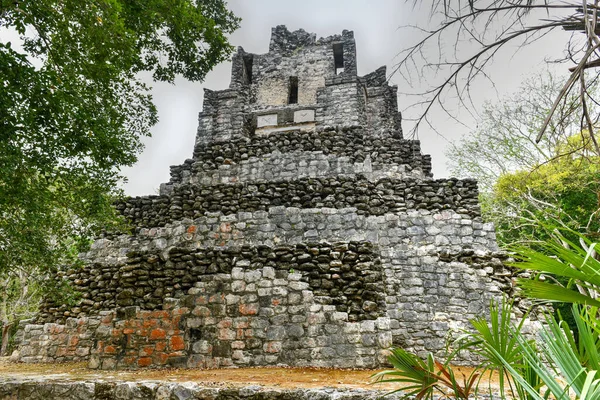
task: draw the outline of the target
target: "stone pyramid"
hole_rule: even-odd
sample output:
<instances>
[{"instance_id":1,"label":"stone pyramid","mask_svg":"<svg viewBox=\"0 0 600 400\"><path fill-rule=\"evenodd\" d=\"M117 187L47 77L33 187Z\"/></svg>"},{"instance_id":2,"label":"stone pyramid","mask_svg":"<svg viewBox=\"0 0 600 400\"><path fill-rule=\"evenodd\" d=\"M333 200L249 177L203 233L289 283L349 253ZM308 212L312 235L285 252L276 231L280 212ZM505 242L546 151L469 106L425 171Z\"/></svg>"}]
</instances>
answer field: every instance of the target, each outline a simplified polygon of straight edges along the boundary
<instances>
[{"instance_id":1,"label":"stone pyramid","mask_svg":"<svg viewBox=\"0 0 600 400\"><path fill-rule=\"evenodd\" d=\"M37 320L21 325L15 358L25 361L88 360L91 367L104 369L158 366L213 367L278 365L332 367L380 367L390 346L400 346L420 353L442 351L448 329L468 326L468 320L485 312L490 299L511 288L509 275L498 256L493 226L481 222L476 181L432 178L430 157L421 154L419 141L403 139L396 87L388 85L385 66L363 77L357 75L355 39L351 31L321 39L303 30L289 32L284 25L273 28L268 54L251 54L240 48L233 57L231 84L227 90L205 91L193 158L171 168L171 181L160 186L160 195L129 198L116 206L134 227L132 235L111 234L97 240L85 256L86 268L70 271L66 277L83 296L76 307L46 301Z\"/></svg>"}]
</instances>

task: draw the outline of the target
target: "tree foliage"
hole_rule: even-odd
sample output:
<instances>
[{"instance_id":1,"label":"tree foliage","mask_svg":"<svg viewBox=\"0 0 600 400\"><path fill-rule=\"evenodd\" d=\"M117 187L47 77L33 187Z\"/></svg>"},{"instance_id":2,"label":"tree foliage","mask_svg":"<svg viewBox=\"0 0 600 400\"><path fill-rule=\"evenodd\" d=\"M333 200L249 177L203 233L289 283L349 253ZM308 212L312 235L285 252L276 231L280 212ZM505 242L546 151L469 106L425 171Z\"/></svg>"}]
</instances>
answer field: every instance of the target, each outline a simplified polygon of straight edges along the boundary
<instances>
[{"instance_id":1,"label":"tree foliage","mask_svg":"<svg viewBox=\"0 0 600 400\"><path fill-rule=\"evenodd\" d=\"M111 203L119 195L120 167L133 165L142 147L140 138L150 134L150 127L157 122L157 112L150 95L150 88L140 79L140 72L150 72L155 80L173 82L177 74L191 80L202 80L212 67L226 58L233 51L225 36L238 27L239 20L227 10L224 0L50 0L28 1L0 0L0 29L16 31L22 39L16 43L0 40L0 274L20 269L48 271L75 260L78 252L88 244L90 237L101 229L115 225L117 220Z\"/></svg>"},{"instance_id":2,"label":"tree foliage","mask_svg":"<svg viewBox=\"0 0 600 400\"><path fill-rule=\"evenodd\" d=\"M446 154L452 174L477 178L481 191L489 192L501 175L521 170L530 170L561 155L559 145L570 137L581 134L580 122L582 116L578 106L578 95L573 95L565 97L550 122L547 134L537 144L535 138L564 81L547 71L540 74L533 75L524 81L517 90L497 102L488 102L484 104L477 122L477 127L458 141L452 144ZM581 145L590 140L582 137ZM597 90L595 85L591 90L594 94Z\"/></svg>"},{"instance_id":3,"label":"tree foliage","mask_svg":"<svg viewBox=\"0 0 600 400\"><path fill-rule=\"evenodd\" d=\"M534 140L554 99L565 82L548 74L533 77L525 82L519 90L496 104L486 104L477 128L451 147L447 154L451 168L454 174L476 178L480 185L483 217L487 220L495 222L499 239L504 245L516 241L539 239L547 236L547 232L538 225L540 221L558 221L577 231L590 233L597 232L600 227L596 213L599 206L600 181L598 159L588 132L580 130L581 113L577 95L566 96L549 124L548 132L539 143ZM589 89L592 94L598 92L595 86ZM597 107L589 109L597 112Z\"/></svg>"},{"instance_id":4,"label":"tree foliage","mask_svg":"<svg viewBox=\"0 0 600 400\"><path fill-rule=\"evenodd\" d=\"M597 156L585 156L578 152L571 156L559 157L532 170L522 170L501 176L494 187L493 193L486 200L485 214L495 222L502 240L506 243L522 241L537 241L549 235L544 225L557 223L569 229L596 238L600 229L600 217L597 213L600 209L600 164ZM567 149L579 146L580 136L575 136L561 148Z\"/></svg>"}]
</instances>

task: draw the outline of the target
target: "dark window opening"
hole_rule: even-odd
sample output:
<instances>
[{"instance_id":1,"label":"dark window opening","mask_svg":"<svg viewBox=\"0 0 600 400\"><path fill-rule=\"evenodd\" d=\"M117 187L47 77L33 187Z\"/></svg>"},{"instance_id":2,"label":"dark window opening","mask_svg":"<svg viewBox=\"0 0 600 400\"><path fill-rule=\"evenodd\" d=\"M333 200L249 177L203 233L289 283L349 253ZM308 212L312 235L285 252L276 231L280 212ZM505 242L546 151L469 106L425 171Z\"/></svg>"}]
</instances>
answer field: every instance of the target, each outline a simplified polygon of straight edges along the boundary
<instances>
[{"instance_id":1,"label":"dark window opening","mask_svg":"<svg viewBox=\"0 0 600 400\"><path fill-rule=\"evenodd\" d=\"M296 77L290 77L289 90L288 104L297 104L298 102L298 78Z\"/></svg>"},{"instance_id":2,"label":"dark window opening","mask_svg":"<svg viewBox=\"0 0 600 400\"><path fill-rule=\"evenodd\" d=\"M244 81L247 85L252 83L252 74L253 60L253 56L251 55L247 55L243 57L244 65L244 77L245 77Z\"/></svg>"},{"instance_id":3,"label":"dark window opening","mask_svg":"<svg viewBox=\"0 0 600 400\"><path fill-rule=\"evenodd\" d=\"M334 63L336 75L340 74L340 73L344 72L343 48L343 43L335 43L334 45L333 43Z\"/></svg>"}]
</instances>

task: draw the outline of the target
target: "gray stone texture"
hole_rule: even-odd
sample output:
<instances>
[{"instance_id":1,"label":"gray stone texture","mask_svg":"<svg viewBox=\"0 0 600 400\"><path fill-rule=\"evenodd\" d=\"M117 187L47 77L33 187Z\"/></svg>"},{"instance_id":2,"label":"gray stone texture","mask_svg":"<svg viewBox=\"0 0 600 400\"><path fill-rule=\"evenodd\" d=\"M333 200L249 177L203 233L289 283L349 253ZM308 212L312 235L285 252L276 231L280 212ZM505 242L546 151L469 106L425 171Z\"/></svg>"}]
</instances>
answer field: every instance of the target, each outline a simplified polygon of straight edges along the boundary
<instances>
[{"instance_id":1,"label":"gray stone texture","mask_svg":"<svg viewBox=\"0 0 600 400\"><path fill-rule=\"evenodd\" d=\"M133 226L131 233L106 232L83 257L85 267L68 271L64 276L83 296L75 308L46 299L35 322L23 323L17 337L18 349L13 358L23 361L89 361L91 367L104 369L161 366L213 367L274 365L356 368L383 366L389 346L400 346L423 355L429 351L442 355L448 330L467 328L469 319L485 315L490 299L513 293L512 270L505 266L506 255L498 252L493 225L482 223L475 180L432 179L430 157L421 154L419 141L402 139L395 87L387 84L385 67L363 77L357 76L355 44L352 31L322 39L303 31L290 32L283 26L273 28L269 54L249 54L240 48L234 57L230 89L206 92L192 159L171 168L171 181L162 185L159 195L125 199L115 206ZM256 126L260 116L272 115L268 132ZM300 110L310 110L309 117L295 118ZM297 78L298 94L292 97L292 83Z\"/></svg>"},{"instance_id":2,"label":"gray stone texture","mask_svg":"<svg viewBox=\"0 0 600 400\"><path fill-rule=\"evenodd\" d=\"M0 399L13 400L104 400L108 399L125 400L238 400L246 399L259 400L371 400L380 399L386 392L377 390L317 388L318 389L277 389L252 386L227 388L207 387L192 382L176 383L149 381L130 382L118 381L85 381L81 382L49 379L43 380L23 379L4 379L0 377ZM395 400L402 398L401 393L385 396L386 399Z\"/></svg>"}]
</instances>

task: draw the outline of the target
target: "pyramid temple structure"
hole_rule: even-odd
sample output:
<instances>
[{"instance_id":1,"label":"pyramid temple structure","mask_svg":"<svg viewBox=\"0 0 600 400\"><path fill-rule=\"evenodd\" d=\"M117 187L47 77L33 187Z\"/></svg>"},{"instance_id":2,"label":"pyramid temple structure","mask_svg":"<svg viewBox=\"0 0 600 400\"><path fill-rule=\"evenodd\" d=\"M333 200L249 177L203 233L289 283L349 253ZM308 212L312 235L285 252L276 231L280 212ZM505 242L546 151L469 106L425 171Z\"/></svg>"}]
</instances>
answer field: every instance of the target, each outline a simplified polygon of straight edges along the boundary
<instances>
[{"instance_id":1,"label":"pyramid temple structure","mask_svg":"<svg viewBox=\"0 0 600 400\"><path fill-rule=\"evenodd\" d=\"M14 358L23 361L87 361L92 368L110 369L171 366L195 368L274 365L354 368L371 368L384 366L388 349L395 345L422 354L443 352L447 332L486 312L490 300L512 290L510 271L503 265L492 225L482 223L476 181L432 178L430 157L421 153L419 140L404 139L397 104L397 87L388 85L385 66L365 76L357 75L356 48L353 31L318 39L314 34L273 27L268 54L246 53L241 47L233 57L230 88L218 91L206 90L192 159L171 168L171 180L161 185L160 194L126 199L116 205L133 227L131 234L105 234L83 256L85 268L71 270L64 276L82 296L75 306L46 301L35 321L21 323Z\"/></svg>"}]
</instances>

